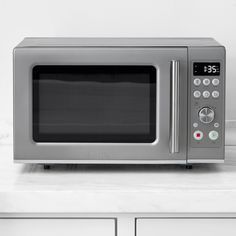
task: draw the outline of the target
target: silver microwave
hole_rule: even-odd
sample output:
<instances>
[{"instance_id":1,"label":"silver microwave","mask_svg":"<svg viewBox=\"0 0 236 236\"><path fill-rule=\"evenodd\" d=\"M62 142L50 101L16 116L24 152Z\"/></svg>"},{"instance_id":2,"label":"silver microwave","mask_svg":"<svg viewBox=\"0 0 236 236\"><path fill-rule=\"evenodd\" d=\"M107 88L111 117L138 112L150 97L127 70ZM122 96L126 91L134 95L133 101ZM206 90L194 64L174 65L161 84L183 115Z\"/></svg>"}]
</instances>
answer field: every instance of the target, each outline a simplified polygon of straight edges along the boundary
<instances>
[{"instance_id":1,"label":"silver microwave","mask_svg":"<svg viewBox=\"0 0 236 236\"><path fill-rule=\"evenodd\" d=\"M47 164L60 163L167 164L218 163L224 161L225 111L225 48L213 39L209 38L25 38L13 51L14 62L14 162Z\"/></svg>"}]
</instances>

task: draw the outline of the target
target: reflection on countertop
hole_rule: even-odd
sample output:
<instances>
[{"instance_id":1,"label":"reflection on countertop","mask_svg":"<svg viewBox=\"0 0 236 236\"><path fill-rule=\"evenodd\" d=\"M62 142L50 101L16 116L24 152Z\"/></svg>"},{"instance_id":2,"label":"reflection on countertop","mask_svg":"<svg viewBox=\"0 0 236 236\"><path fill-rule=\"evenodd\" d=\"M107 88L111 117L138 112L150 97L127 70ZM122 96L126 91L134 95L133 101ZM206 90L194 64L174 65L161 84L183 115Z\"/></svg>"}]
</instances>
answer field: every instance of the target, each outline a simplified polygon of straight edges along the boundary
<instances>
[{"instance_id":1,"label":"reflection on countertop","mask_svg":"<svg viewBox=\"0 0 236 236\"><path fill-rule=\"evenodd\" d=\"M82 213L90 213L94 212L105 213L138 213L145 212L166 213L170 212L175 213L181 212L194 213L205 212L209 213L220 212L236 213L236 147L226 147L226 164L195 164L192 170L188 170L182 165L71 165L52 165L51 169L45 171L42 165L36 164L13 164L13 158L12 145L2 145L0 148L0 213L13 213L17 212L24 213L49 213L53 212Z\"/></svg>"}]
</instances>

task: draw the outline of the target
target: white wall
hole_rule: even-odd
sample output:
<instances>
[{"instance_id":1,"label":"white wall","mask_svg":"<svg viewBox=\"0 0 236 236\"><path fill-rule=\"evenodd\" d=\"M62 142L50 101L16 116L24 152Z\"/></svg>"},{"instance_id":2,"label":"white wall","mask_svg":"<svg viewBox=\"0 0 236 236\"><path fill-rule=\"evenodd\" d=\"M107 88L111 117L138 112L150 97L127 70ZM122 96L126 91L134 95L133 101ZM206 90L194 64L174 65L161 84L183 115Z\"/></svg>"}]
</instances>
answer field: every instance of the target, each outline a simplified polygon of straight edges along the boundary
<instances>
[{"instance_id":1,"label":"white wall","mask_svg":"<svg viewBox=\"0 0 236 236\"><path fill-rule=\"evenodd\" d=\"M56 0L40 0L36 1L32 0L0 0L0 28L1 32L0 43L0 106L2 111L0 115L0 120L7 117L11 122L12 118L12 50L14 46L26 36L81 36L85 37L89 36L94 37L99 36L120 37L124 36L137 37L213 37L226 46L227 50L227 119L236 119L236 8L236 0L145 0L141 1L119 0L115 1L111 0L84 0L68 0L64 1Z\"/></svg>"}]
</instances>

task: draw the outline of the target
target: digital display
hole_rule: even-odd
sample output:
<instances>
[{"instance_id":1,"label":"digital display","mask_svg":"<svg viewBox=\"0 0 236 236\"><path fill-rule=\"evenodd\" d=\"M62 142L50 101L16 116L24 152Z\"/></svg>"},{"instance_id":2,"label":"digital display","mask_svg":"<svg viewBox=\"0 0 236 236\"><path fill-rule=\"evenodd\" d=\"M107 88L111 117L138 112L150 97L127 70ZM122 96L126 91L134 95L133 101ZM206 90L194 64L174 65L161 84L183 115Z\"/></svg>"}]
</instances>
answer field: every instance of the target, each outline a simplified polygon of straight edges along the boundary
<instances>
[{"instance_id":1,"label":"digital display","mask_svg":"<svg viewBox=\"0 0 236 236\"><path fill-rule=\"evenodd\" d=\"M216 76L220 75L220 63L216 62L197 62L193 63L193 75L196 76Z\"/></svg>"}]
</instances>

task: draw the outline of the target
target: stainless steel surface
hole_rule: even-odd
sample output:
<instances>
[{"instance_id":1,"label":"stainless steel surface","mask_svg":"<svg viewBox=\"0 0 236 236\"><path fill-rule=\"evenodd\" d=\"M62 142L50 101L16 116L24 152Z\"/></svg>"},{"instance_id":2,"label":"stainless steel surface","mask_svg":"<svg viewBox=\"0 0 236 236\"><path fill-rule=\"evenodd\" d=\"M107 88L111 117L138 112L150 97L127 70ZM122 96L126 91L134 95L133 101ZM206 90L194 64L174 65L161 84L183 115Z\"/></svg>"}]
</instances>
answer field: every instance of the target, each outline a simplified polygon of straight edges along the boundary
<instances>
[{"instance_id":1,"label":"stainless steel surface","mask_svg":"<svg viewBox=\"0 0 236 236\"><path fill-rule=\"evenodd\" d=\"M179 61L175 60L172 60L171 63L171 115L170 120L171 118L170 137L170 152L173 153L178 153L179 151L179 105L179 95L180 97L179 90L179 69L180 65Z\"/></svg>"},{"instance_id":2,"label":"stainless steel surface","mask_svg":"<svg viewBox=\"0 0 236 236\"><path fill-rule=\"evenodd\" d=\"M212 108L208 107L206 107L202 108L199 112L199 118L201 122L206 124L211 123L214 119L215 113L214 115L214 110Z\"/></svg>"},{"instance_id":3,"label":"stainless steel surface","mask_svg":"<svg viewBox=\"0 0 236 236\"><path fill-rule=\"evenodd\" d=\"M51 38L43 38L39 37L35 38L30 38L26 37L17 47L19 48L23 48L27 47L31 48L40 47L44 48L47 47L201 47L215 47L221 45L217 41L212 38L153 38L73 38L65 38L61 37Z\"/></svg>"},{"instance_id":4,"label":"stainless steel surface","mask_svg":"<svg viewBox=\"0 0 236 236\"><path fill-rule=\"evenodd\" d=\"M176 39L135 38L119 39L101 38L97 39L77 38L27 38L14 49L14 161L28 163L133 163L158 164L181 163L217 163L224 160L224 139L225 63L225 48L212 39L208 38ZM37 143L32 140L32 68L36 65L150 65L156 67L156 140L152 143ZM194 62L221 62L221 74L218 78L220 83L213 89L219 92L219 98L202 96L203 91L212 91L207 88L202 89L204 85L201 81L196 90L193 86L193 75L192 70ZM199 122L198 111L204 107L213 107L215 115L214 123L206 124ZM204 138L199 142L193 141L194 123L198 123L197 129L204 131ZM219 123L219 127L214 127L219 134L219 138L214 141L206 139L208 133L213 130L210 124L214 125L215 122ZM201 91L201 97L194 98L193 94L195 90ZM170 82L170 61L171 63L171 70L172 88ZM214 86L210 83L207 87Z\"/></svg>"},{"instance_id":5,"label":"stainless steel surface","mask_svg":"<svg viewBox=\"0 0 236 236\"><path fill-rule=\"evenodd\" d=\"M189 64L189 84L188 93L189 91L188 116L188 162L197 161L200 163L206 160L213 160L213 162L217 162L214 160L219 160L224 161L225 157L225 71L226 67L225 54L225 49L222 45L217 47L195 47L189 48L188 52ZM194 75L193 70L193 66L194 62L216 62L220 63L220 74L216 76L204 76ZM204 107L209 107L214 109L214 121L210 123L204 123L200 122L199 117L199 111ZM214 90L219 91L220 95L217 99L211 96L205 99L202 95L200 98L194 98L193 94L197 89L202 93L207 90L211 95ZM194 140L193 136L194 130L199 130L203 132L203 138L201 142ZM209 137L209 133L213 130L218 132L219 136L217 140L211 140ZM199 78L202 82L201 85L196 87L193 82L195 78ZM212 80L216 78L221 82L216 86L212 85ZM210 85L204 85L203 82L206 78L210 80ZM198 123L198 127L196 129L193 125L194 123ZM215 122L219 124L218 128L214 127Z\"/></svg>"},{"instance_id":6,"label":"stainless steel surface","mask_svg":"<svg viewBox=\"0 0 236 236\"><path fill-rule=\"evenodd\" d=\"M28 163L37 164L35 163L44 164L88 164L183 164L185 165L186 164L186 160L174 160L174 161L170 159L171 160L78 160L80 159L76 160L48 160L46 159L42 160L38 160L30 159L32 160L26 159L23 159L19 160L14 160L15 163Z\"/></svg>"},{"instance_id":7,"label":"stainless steel surface","mask_svg":"<svg viewBox=\"0 0 236 236\"><path fill-rule=\"evenodd\" d=\"M222 159L195 159L193 160L188 160L189 165L190 164L194 164L207 163L224 163L224 160Z\"/></svg>"},{"instance_id":8,"label":"stainless steel surface","mask_svg":"<svg viewBox=\"0 0 236 236\"><path fill-rule=\"evenodd\" d=\"M186 111L187 101L187 48L69 48L55 48L52 47L48 48L21 48L15 49L14 56L14 125L14 160L47 160L50 162L57 160L61 163L71 161L75 163L79 160L82 160L107 163L111 160L121 160L125 162L129 160L163 161L167 161L172 160L172 163L178 163L180 159L186 163L186 149L187 115ZM156 140L152 143L35 143L32 138L32 82L31 71L34 65L51 65L150 65L155 66L156 70ZM180 88L182 92L180 97L181 107L181 117L180 128L183 132L181 134L178 153L171 154L169 151L169 127L170 113L169 109L170 99L170 60L177 60L181 61L181 78L182 82Z\"/></svg>"},{"instance_id":9,"label":"stainless steel surface","mask_svg":"<svg viewBox=\"0 0 236 236\"><path fill-rule=\"evenodd\" d=\"M228 146L236 146L236 120L226 120L225 135L226 133L225 141L225 145Z\"/></svg>"}]
</instances>

